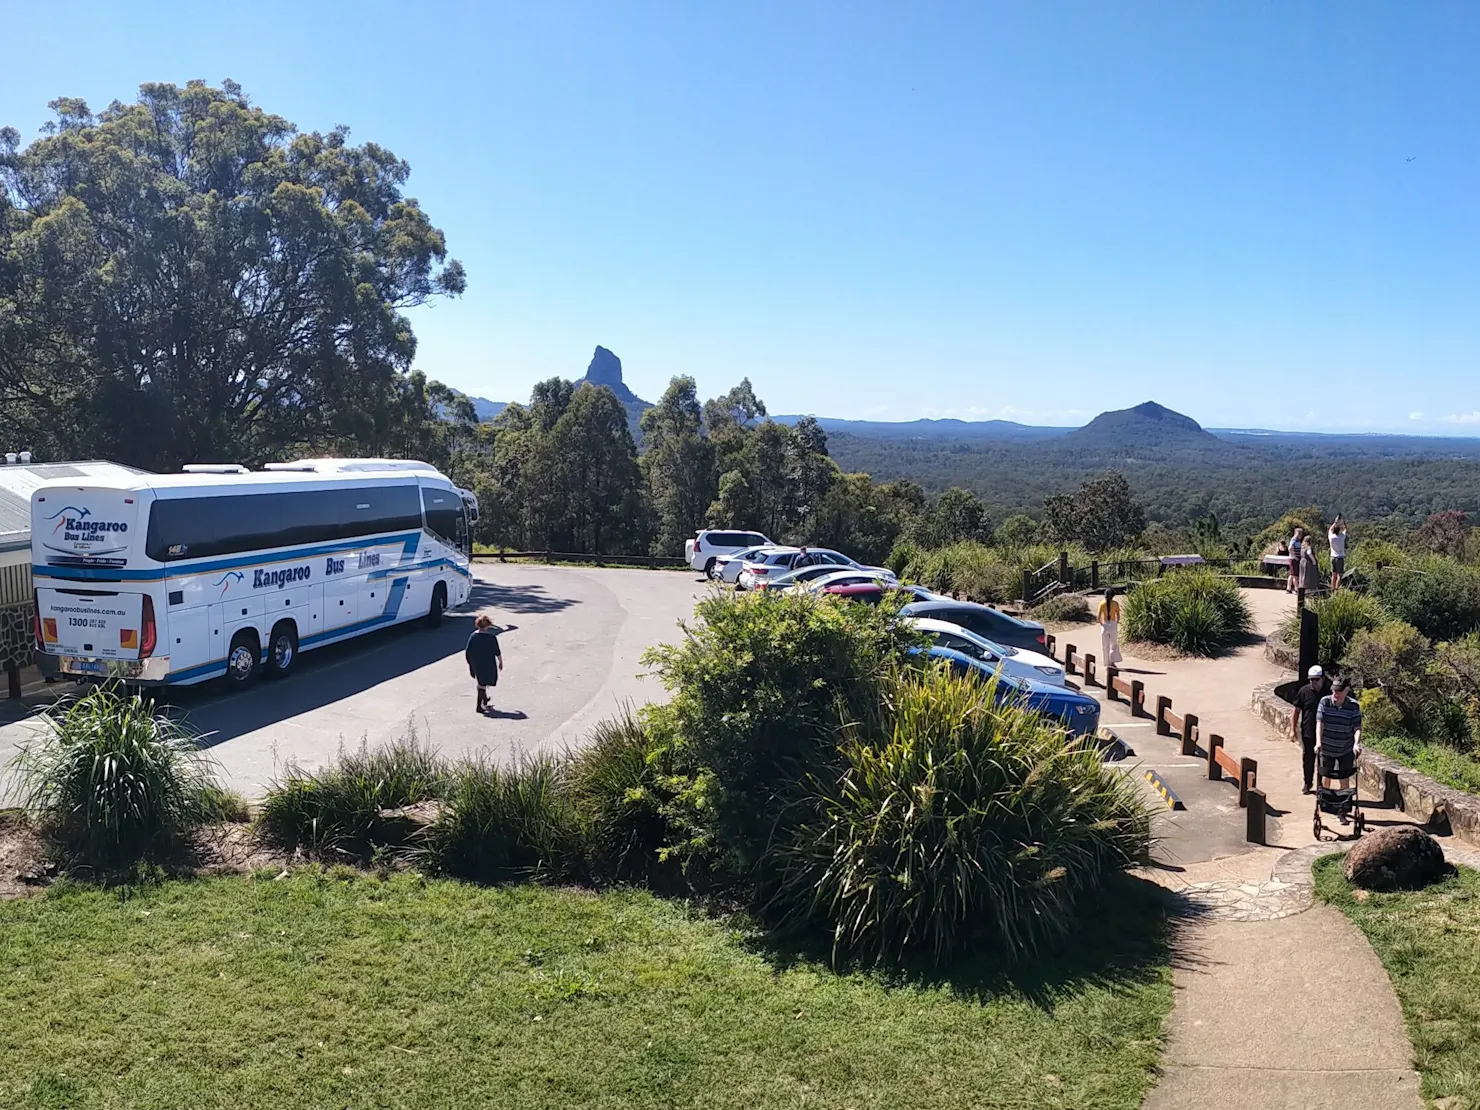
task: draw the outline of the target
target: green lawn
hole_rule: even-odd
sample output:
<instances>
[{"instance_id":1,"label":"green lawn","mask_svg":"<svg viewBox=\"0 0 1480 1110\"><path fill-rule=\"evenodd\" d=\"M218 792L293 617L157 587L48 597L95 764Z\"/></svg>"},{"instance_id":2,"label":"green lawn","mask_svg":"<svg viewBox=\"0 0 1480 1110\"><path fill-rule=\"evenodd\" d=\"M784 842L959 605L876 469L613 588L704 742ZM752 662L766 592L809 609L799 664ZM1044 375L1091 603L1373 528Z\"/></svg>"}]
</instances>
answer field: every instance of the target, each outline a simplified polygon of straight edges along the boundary
<instances>
[{"instance_id":1,"label":"green lawn","mask_svg":"<svg viewBox=\"0 0 1480 1110\"><path fill-rule=\"evenodd\" d=\"M1480 760L1449 745L1437 742L1418 740L1405 737L1371 737L1363 736L1364 744L1443 784L1472 793L1480 793Z\"/></svg>"},{"instance_id":2,"label":"green lawn","mask_svg":"<svg viewBox=\"0 0 1480 1110\"><path fill-rule=\"evenodd\" d=\"M0 1106L11 1108L307 1109L610 1107L856 1108L975 1107L1132 1109L1138 1106L1156 1060L1172 991L1158 901L1132 887L1096 917L1098 938L1036 979L885 980L876 975L836 974L814 959L765 950L755 935L640 892L593 894L528 886L495 890L401 874L386 881L341 870L167 883L127 893L69 886L0 907Z\"/></svg>"},{"instance_id":3,"label":"green lawn","mask_svg":"<svg viewBox=\"0 0 1480 1110\"><path fill-rule=\"evenodd\" d=\"M1368 895L1360 901L1342 875L1340 856L1330 856L1318 861L1315 870L1317 894L1338 907L1360 927L1387 969L1403 1009L1426 1099L1460 1097L1459 1107L1480 1108L1480 873L1466 868L1449 880L1419 891Z\"/></svg>"}]
</instances>

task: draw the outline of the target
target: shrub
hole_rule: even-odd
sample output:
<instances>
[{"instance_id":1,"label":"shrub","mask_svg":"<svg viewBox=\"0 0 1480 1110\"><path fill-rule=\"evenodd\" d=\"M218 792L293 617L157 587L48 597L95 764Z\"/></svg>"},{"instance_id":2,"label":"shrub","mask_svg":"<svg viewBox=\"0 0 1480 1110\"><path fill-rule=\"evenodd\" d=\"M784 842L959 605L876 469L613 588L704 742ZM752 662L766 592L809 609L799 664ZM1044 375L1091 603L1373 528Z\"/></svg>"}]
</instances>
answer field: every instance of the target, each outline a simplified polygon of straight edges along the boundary
<instances>
[{"instance_id":1,"label":"shrub","mask_svg":"<svg viewBox=\"0 0 1480 1110\"><path fill-rule=\"evenodd\" d=\"M585 745L571 755L570 786L586 846L589 863L594 873L609 879L658 881L671 876L665 864L667 851L674 839L665 810L673 804L668 740L657 727L627 707L618 717L599 723L587 736Z\"/></svg>"},{"instance_id":2,"label":"shrub","mask_svg":"<svg viewBox=\"0 0 1480 1110\"><path fill-rule=\"evenodd\" d=\"M374 843L387 844L404 840L405 822L385 822L381 812L434 799L444 791L448 774L445 764L429 746L421 745L413 728L397 742L371 749L364 744L355 751L340 751L335 764L311 773L293 765L270 787L263 803L259 826L268 837L286 845L329 846L362 849Z\"/></svg>"},{"instance_id":3,"label":"shrub","mask_svg":"<svg viewBox=\"0 0 1480 1110\"><path fill-rule=\"evenodd\" d=\"M905 578L921 560L925 553L919 545L909 541L901 541L895 545L885 561L885 565L898 577Z\"/></svg>"},{"instance_id":4,"label":"shrub","mask_svg":"<svg viewBox=\"0 0 1480 1110\"><path fill-rule=\"evenodd\" d=\"M1411 624L1433 641L1458 639L1480 627L1480 568L1462 565L1442 556L1424 555L1412 557L1404 564L1370 572L1370 589L1392 615Z\"/></svg>"},{"instance_id":5,"label":"shrub","mask_svg":"<svg viewBox=\"0 0 1480 1110\"><path fill-rule=\"evenodd\" d=\"M1382 737L1394 735L1400 731L1404 723L1404 716L1402 711L1382 688L1373 687L1362 691L1359 701L1362 712L1364 734L1369 734L1374 737Z\"/></svg>"},{"instance_id":6,"label":"shrub","mask_svg":"<svg viewBox=\"0 0 1480 1110\"><path fill-rule=\"evenodd\" d=\"M918 554L916 559L905 571L907 577L934 591L946 594L959 593L974 600L999 602L1017 594L1020 583L1020 568L991 549L977 542L961 542Z\"/></svg>"},{"instance_id":7,"label":"shrub","mask_svg":"<svg viewBox=\"0 0 1480 1110\"><path fill-rule=\"evenodd\" d=\"M105 686L44 712L34 739L21 747L13 763L23 808L57 840L88 862L111 868L178 847L192 829L212 816L212 801L222 796L213 780L210 762L197 749L195 735L155 710L153 700Z\"/></svg>"},{"instance_id":8,"label":"shrub","mask_svg":"<svg viewBox=\"0 0 1480 1110\"><path fill-rule=\"evenodd\" d=\"M917 640L891 607L842 604L808 594L765 593L748 595L714 594L699 603L697 623L686 625L682 644L657 647L644 656L674 696L662 715L673 729L676 764L692 779L683 791L697 827L694 847L719 846L741 872L756 865L804 775L816 762L836 760L831 734L836 719L857 719L877 703L879 684Z\"/></svg>"},{"instance_id":9,"label":"shrub","mask_svg":"<svg viewBox=\"0 0 1480 1110\"><path fill-rule=\"evenodd\" d=\"M1340 590L1335 593L1318 598L1308 604L1317 616L1319 637L1318 648L1319 660L1323 667L1334 668L1342 661L1354 636L1359 632L1377 629L1389 619L1380 604L1370 596L1349 590ZM1298 630L1294 642L1298 642Z\"/></svg>"},{"instance_id":10,"label":"shrub","mask_svg":"<svg viewBox=\"0 0 1480 1110\"><path fill-rule=\"evenodd\" d=\"M1364 687L1383 687L1401 694L1411 685L1420 684L1430 653L1430 644L1413 626L1401 621L1389 621L1375 628L1358 630L1353 635L1340 663Z\"/></svg>"},{"instance_id":11,"label":"shrub","mask_svg":"<svg viewBox=\"0 0 1480 1110\"><path fill-rule=\"evenodd\" d=\"M437 820L427 828L423 843L424 856L434 869L452 875L485 882L575 878L584 872L580 824L572 801L568 760L546 754L522 755L506 766L478 758L454 767Z\"/></svg>"},{"instance_id":12,"label":"shrub","mask_svg":"<svg viewBox=\"0 0 1480 1110\"><path fill-rule=\"evenodd\" d=\"M942 667L892 678L886 699L862 721L842 729L842 773L809 779L808 817L791 827L778 849L778 881L768 909L792 929L827 928L837 952L875 963L922 955L940 962L973 950L1018 959L1072 928L1081 899L1112 874L1144 859L1149 849L1149 817L1129 778L1104 766L1095 750L1065 745L1061 730L1017 706L996 704L990 687L954 678Z\"/></svg>"},{"instance_id":13,"label":"shrub","mask_svg":"<svg viewBox=\"0 0 1480 1110\"><path fill-rule=\"evenodd\" d=\"M1091 621L1092 617L1089 604L1083 596L1065 593L1053 596L1033 609L1033 617L1040 621L1083 622Z\"/></svg>"},{"instance_id":14,"label":"shrub","mask_svg":"<svg viewBox=\"0 0 1480 1110\"><path fill-rule=\"evenodd\" d=\"M1235 583L1201 568L1175 571L1136 587L1125 598L1123 621L1127 639L1166 644L1194 654L1209 655L1224 649L1252 627L1252 619Z\"/></svg>"}]
</instances>

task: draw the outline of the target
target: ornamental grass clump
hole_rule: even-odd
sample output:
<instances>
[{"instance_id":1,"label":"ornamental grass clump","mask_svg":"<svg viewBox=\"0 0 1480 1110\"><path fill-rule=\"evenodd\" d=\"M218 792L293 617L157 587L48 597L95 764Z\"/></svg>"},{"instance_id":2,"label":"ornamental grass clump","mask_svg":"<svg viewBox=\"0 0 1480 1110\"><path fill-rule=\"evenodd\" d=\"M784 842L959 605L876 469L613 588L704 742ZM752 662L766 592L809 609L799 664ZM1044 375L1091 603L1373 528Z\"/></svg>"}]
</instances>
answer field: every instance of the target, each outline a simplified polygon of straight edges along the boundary
<instances>
[{"instance_id":1,"label":"ornamental grass clump","mask_svg":"<svg viewBox=\"0 0 1480 1110\"><path fill-rule=\"evenodd\" d=\"M442 873L483 882L574 880L587 874L582 829L570 786L570 760L561 756L538 753L520 755L507 765L476 757L454 767L438 819L428 827L422 845L429 865Z\"/></svg>"},{"instance_id":2,"label":"ornamental grass clump","mask_svg":"<svg viewBox=\"0 0 1480 1110\"><path fill-rule=\"evenodd\" d=\"M963 956L990 956L1009 962L1023 959L1076 927L1084 900L1110 877L1148 858L1149 814L1129 778L1104 764L1095 749L1066 745L1062 730L1020 706L996 704L992 687L933 669L896 675L877 710L839 732L842 773L808 780L810 815L794 824L776 849L778 881L767 902L768 912L789 930L829 932L836 955L877 964L924 958L941 964Z\"/></svg>"},{"instance_id":3,"label":"ornamental grass clump","mask_svg":"<svg viewBox=\"0 0 1480 1110\"><path fill-rule=\"evenodd\" d=\"M1252 618L1236 584L1206 569L1173 570L1163 577L1143 583L1128 594L1124 604L1122 630L1128 640L1165 644L1195 655L1213 655L1225 650L1252 629Z\"/></svg>"},{"instance_id":4,"label":"ornamental grass clump","mask_svg":"<svg viewBox=\"0 0 1480 1110\"><path fill-rule=\"evenodd\" d=\"M405 822L385 819L383 812L437 799L445 791L450 770L432 747L421 743L414 728L397 741L372 748L362 743L358 749L340 752L334 764L310 773L294 765L270 786L262 807L260 826L265 835L281 844L319 848L328 847L357 850L405 838Z\"/></svg>"},{"instance_id":5,"label":"ornamental grass clump","mask_svg":"<svg viewBox=\"0 0 1480 1110\"><path fill-rule=\"evenodd\" d=\"M214 779L212 763L199 752L196 734L157 711L152 699L104 685L77 699L67 700L40 715L36 737L20 749L12 764L21 804L36 824L87 864L114 867L177 850L192 830L213 817L223 795Z\"/></svg>"}]
</instances>

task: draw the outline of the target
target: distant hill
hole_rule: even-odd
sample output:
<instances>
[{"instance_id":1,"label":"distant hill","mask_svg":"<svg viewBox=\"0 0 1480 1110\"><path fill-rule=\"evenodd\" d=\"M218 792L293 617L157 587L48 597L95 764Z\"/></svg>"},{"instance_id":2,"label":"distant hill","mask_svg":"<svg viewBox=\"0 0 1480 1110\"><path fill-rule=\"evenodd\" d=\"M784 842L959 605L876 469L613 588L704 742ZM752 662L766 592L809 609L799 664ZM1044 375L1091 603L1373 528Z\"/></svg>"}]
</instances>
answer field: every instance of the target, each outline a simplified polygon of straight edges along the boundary
<instances>
[{"instance_id":1,"label":"distant hill","mask_svg":"<svg viewBox=\"0 0 1480 1110\"><path fill-rule=\"evenodd\" d=\"M507 407L507 402L492 401L481 397L469 397L473 404L479 421L488 421L493 419Z\"/></svg>"},{"instance_id":2,"label":"distant hill","mask_svg":"<svg viewBox=\"0 0 1480 1110\"><path fill-rule=\"evenodd\" d=\"M1222 446L1225 442L1204 429L1193 419L1149 400L1132 408L1101 413L1086 425L1067 433L1066 442L1077 447L1097 446L1133 450L1149 447L1206 447Z\"/></svg>"},{"instance_id":3,"label":"distant hill","mask_svg":"<svg viewBox=\"0 0 1480 1110\"><path fill-rule=\"evenodd\" d=\"M817 417L818 424L826 431L862 436L906 437L925 439L962 438L1023 442L1060 437L1074 430L1066 427L1048 426L1031 426L1004 420L966 421L952 418L928 419L900 422L872 421ZM783 415L775 417L778 423L793 425L803 417L799 415Z\"/></svg>"}]
</instances>

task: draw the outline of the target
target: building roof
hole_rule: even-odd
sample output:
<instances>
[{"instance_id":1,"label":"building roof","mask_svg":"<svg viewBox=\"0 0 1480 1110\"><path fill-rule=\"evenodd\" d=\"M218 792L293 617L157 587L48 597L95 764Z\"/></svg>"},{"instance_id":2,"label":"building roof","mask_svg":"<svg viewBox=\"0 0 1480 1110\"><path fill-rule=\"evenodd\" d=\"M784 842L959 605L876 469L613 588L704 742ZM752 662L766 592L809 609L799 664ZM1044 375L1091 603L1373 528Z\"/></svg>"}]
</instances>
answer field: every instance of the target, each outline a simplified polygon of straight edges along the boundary
<instances>
[{"instance_id":1,"label":"building roof","mask_svg":"<svg viewBox=\"0 0 1480 1110\"><path fill-rule=\"evenodd\" d=\"M76 462L12 464L0 464L0 549L29 544L30 528L30 496L35 489L48 482L73 478L113 478L137 475L142 471L111 462L92 460Z\"/></svg>"}]
</instances>

